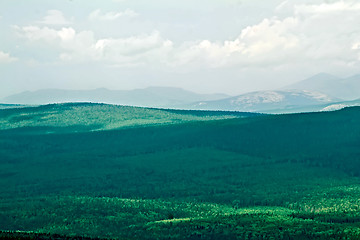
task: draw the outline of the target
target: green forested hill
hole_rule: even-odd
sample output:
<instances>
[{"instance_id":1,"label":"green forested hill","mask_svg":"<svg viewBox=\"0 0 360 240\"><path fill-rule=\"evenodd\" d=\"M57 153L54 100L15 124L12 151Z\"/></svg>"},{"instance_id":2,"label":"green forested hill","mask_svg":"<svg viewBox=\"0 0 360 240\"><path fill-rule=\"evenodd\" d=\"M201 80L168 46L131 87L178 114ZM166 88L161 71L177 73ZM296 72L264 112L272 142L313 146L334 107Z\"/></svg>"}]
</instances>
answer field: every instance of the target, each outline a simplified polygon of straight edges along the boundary
<instances>
[{"instance_id":1,"label":"green forested hill","mask_svg":"<svg viewBox=\"0 0 360 240\"><path fill-rule=\"evenodd\" d=\"M6 109L0 110L0 130L27 127L49 127L61 129L68 132L77 131L87 131L117 129L126 127L143 126L165 124L169 124L192 121L199 121L214 120L252 116L256 116L256 114L235 112L207 111L196 111L174 110L147 108L103 104L83 103L67 103L63 104L52 104L35 107L17 108Z\"/></svg>"},{"instance_id":2,"label":"green forested hill","mask_svg":"<svg viewBox=\"0 0 360 240\"><path fill-rule=\"evenodd\" d=\"M360 108L353 107L333 112L281 115L261 115L250 118L236 118L213 121L183 121L178 124L142 125L110 130L83 131L83 126L70 124L66 131L57 131L61 124L29 128L10 128L0 131L0 230L18 230L76 236L129 239L283 239L359 239L360 181ZM168 113L202 118L203 112L184 112L160 110ZM11 119L10 115L2 115L2 119ZM216 113L218 118L227 118L220 113Z\"/></svg>"}]
</instances>

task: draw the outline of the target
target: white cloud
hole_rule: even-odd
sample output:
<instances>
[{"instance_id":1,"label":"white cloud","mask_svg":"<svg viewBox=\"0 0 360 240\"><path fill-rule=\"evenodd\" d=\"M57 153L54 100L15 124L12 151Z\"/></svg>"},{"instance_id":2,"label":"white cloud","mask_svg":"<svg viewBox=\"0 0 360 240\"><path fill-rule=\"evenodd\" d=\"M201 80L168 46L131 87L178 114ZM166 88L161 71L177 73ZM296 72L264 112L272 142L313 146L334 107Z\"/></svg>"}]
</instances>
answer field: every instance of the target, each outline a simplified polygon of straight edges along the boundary
<instances>
[{"instance_id":1,"label":"white cloud","mask_svg":"<svg viewBox=\"0 0 360 240\"><path fill-rule=\"evenodd\" d=\"M146 34L124 38L109 38L95 39L93 31L82 31L78 32L72 28L62 28L58 30L46 27L41 28L36 26L32 26L20 27L16 26L15 28L19 34L21 36L32 41L43 41L53 45L57 46L60 52L59 58L63 61L102 61L112 65L134 65L154 62L167 63L166 59L174 44L169 40L163 39L159 32L155 31L150 34Z\"/></svg>"},{"instance_id":2,"label":"white cloud","mask_svg":"<svg viewBox=\"0 0 360 240\"><path fill-rule=\"evenodd\" d=\"M332 13L347 12L352 11L350 12L355 12L360 10L360 3L352 1L339 1L337 2L328 3L316 4L318 5L314 4L307 5L303 4L299 5L295 5L294 9L296 14L309 14L307 13L314 14L321 14Z\"/></svg>"},{"instance_id":3,"label":"white cloud","mask_svg":"<svg viewBox=\"0 0 360 240\"><path fill-rule=\"evenodd\" d=\"M124 17L135 17L139 14L130 9L126 9L125 11L121 12L111 12L101 13L103 12L99 9L96 10L90 13L89 18L91 20L111 21L113 21L119 18Z\"/></svg>"},{"instance_id":4,"label":"white cloud","mask_svg":"<svg viewBox=\"0 0 360 240\"><path fill-rule=\"evenodd\" d=\"M299 22L293 18L287 18L281 21L276 18L271 19L265 19L259 24L247 27L242 30L240 35L235 39L222 42L211 42L208 40L203 40L186 47L183 51L178 54L177 60L179 64L185 64L191 62L202 62L214 67L219 67L237 64L262 64L269 61L273 62L283 60L287 53L291 52L299 46L299 38L294 34L288 30L297 26Z\"/></svg>"},{"instance_id":5,"label":"white cloud","mask_svg":"<svg viewBox=\"0 0 360 240\"><path fill-rule=\"evenodd\" d=\"M69 25L72 23L66 19L61 11L57 10L49 10L48 12L47 10L47 15L40 21L37 22L39 23L49 25Z\"/></svg>"},{"instance_id":6,"label":"white cloud","mask_svg":"<svg viewBox=\"0 0 360 240\"><path fill-rule=\"evenodd\" d=\"M171 46L171 43L162 39L158 31L156 31L149 35L145 35L134 37L115 39L101 39L96 42L95 49L100 50L103 54L107 54L114 50L118 55L128 56L132 56L137 55L159 48L166 46Z\"/></svg>"},{"instance_id":7,"label":"white cloud","mask_svg":"<svg viewBox=\"0 0 360 240\"><path fill-rule=\"evenodd\" d=\"M22 27L16 26L14 26L14 28L20 36L27 39L31 41L35 41L42 40L49 42L56 40L59 36L58 37L58 33L59 32L54 29L47 27L40 27L31 25L29 26Z\"/></svg>"},{"instance_id":8,"label":"white cloud","mask_svg":"<svg viewBox=\"0 0 360 240\"><path fill-rule=\"evenodd\" d=\"M10 63L18 60L17 58L13 57L11 57L9 53L5 53L1 51L0 52L0 64L3 63Z\"/></svg>"},{"instance_id":9,"label":"white cloud","mask_svg":"<svg viewBox=\"0 0 360 240\"><path fill-rule=\"evenodd\" d=\"M289 8L290 5L288 0L286 0L282 2L275 8L276 13L277 12L279 12L284 11Z\"/></svg>"},{"instance_id":10,"label":"white cloud","mask_svg":"<svg viewBox=\"0 0 360 240\"><path fill-rule=\"evenodd\" d=\"M241 34L237 40L245 44L245 48L242 52L250 57L254 57L262 55L273 55L275 51L279 52L294 48L298 46L299 40L298 36L290 30L298 27L298 19L290 17L283 20L279 20L276 18L268 19L264 19L260 24L248 27L242 30Z\"/></svg>"},{"instance_id":11,"label":"white cloud","mask_svg":"<svg viewBox=\"0 0 360 240\"><path fill-rule=\"evenodd\" d=\"M277 7L276 11L289 11L292 7L291 15L282 19L275 17L263 20L258 24L249 26L243 29L238 37L231 40L220 42L212 42L208 40L201 40L195 43L188 43L184 49L177 54L177 63L181 65L190 64L206 64L213 67L218 67L236 65L243 67L251 66L256 67L262 67L270 65L306 63L311 64L315 64L330 65L334 63L344 65L350 65L359 60L360 52L359 46L360 32L360 28L353 24L360 21L360 4L353 1L341 1L324 4L303 4L299 5L295 4L290 1L285 1Z\"/></svg>"},{"instance_id":12,"label":"white cloud","mask_svg":"<svg viewBox=\"0 0 360 240\"><path fill-rule=\"evenodd\" d=\"M345 66L352 65L359 61L360 51L360 28L353 24L360 21L360 3L351 0L317 4L298 4L291 0L286 0L275 9L279 12L286 11L286 16L281 18L277 17L266 18L256 24L248 26L240 30L238 37L224 41L212 41L204 39L174 45L172 41L162 37L160 33L156 31L149 34L136 35L122 38L108 38L95 37L95 33L91 31L77 31L72 27L56 29L50 27L28 26L15 28L20 35L32 41L43 41L58 47L60 52L60 59L64 61L101 61L111 65L129 65L145 64L154 65L159 64L168 66L189 68L208 67L215 68L233 66L239 66L239 68L276 66L286 64L330 65L334 63ZM127 15L132 16L131 11L102 13L99 9L90 14L89 19L114 20Z\"/></svg>"},{"instance_id":13,"label":"white cloud","mask_svg":"<svg viewBox=\"0 0 360 240\"><path fill-rule=\"evenodd\" d=\"M357 42L353 44L352 49L355 50L360 49L360 42Z\"/></svg>"}]
</instances>

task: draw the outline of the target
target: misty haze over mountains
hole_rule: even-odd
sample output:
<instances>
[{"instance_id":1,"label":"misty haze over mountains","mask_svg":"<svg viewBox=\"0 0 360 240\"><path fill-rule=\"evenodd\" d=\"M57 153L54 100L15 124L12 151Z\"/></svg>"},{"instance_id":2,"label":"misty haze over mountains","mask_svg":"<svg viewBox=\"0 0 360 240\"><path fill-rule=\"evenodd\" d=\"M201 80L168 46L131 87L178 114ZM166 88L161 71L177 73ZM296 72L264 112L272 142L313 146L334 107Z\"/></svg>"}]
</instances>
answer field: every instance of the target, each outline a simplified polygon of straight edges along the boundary
<instances>
[{"instance_id":1,"label":"misty haze over mountains","mask_svg":"<svg viewBox=\"0 0 360 240\"><path fill-rule=\"evenodd\" d=\"M210 110L214 110L219 109L227 111L256 112L263 112L267 113L274 112L293 112L312 111L310 107L327 104L340 101L339 99L331 97L325 94L318 92L302 90L291 90L286 91L261 91L248 93L233 97L220 100L199 102L188 107L189 109Z\"/></svg>"},{"instance_id":2,"label":"misty haze over mountains","mask_svg":"<svg viewBox=\"0 0 360 240\"><path fill-rule=\"evenodd\" d=\"M179 88L169 87L149 87L144 89L126 90L111 90L103 88L92 90L71 90L49 89L40 90L32 92L28 91L6 97L1 102L7 104L23 104L38 105L52 103L75 102L93 102L135 106L203 110L217 110L273 113L333 110L349 106L358 105L360 96L360 75L355 75L348 78L341 78L325 73L321 73L301 81L284 87L279 90L250 92L236 96L231 96L224 94L199 94Z\"/></svg>"},{"instance_id":3,"label":"misty haze over mountains","mask_svg":"<svg viewBox=\"0 0 360 240\"><path fill-rule=\"evenodd\" d=\"M341 78L325 73L321 73L314 76L299 82L287 86L281 89L299 89L322 92L331 96L346 100L352 100L360 98L360 74L355 75L347 78Z\"/></svg>"},{"instance_id":4,"label":"misty haze over mountains","mask_svg":"<svg viewBox=\"0 0 360 240\"><path fill-rule=\"evenodd\" d=\"M150 87L145 89L125 90L111 90L103 88L92 90L70 90L50 89L40 90L32 92L29 91L7 97L2 101L5 103L28 104L38 105L51 103L74 102L93 102L135 106L150 107L165 107L191 103L192 102L204 100L215 100L224 98L229 96L225 94L199 94L184 90L180 88L164 87Z\"/></svg>"}]
</instances>

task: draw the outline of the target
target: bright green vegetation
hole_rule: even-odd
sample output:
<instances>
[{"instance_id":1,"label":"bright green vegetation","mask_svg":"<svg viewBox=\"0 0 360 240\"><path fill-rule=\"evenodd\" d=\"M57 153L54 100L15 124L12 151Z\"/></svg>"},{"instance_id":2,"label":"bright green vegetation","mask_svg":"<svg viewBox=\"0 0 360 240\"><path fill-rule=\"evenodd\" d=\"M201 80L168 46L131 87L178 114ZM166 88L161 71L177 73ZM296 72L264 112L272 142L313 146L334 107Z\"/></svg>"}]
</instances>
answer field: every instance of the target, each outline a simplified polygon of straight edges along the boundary
<instances>
[{"instance_id":1,"label":"bright green vegetation","mask_svg":"<svg viewBox=\"0 0 360 240\"><path fill-rule=\"evenodd\" d=\"M66 131L94 131L116 129L128 127L167 124L171 124L190 121L200 121L226 119L233 118L251 116L255 116L256 114L247 113L227 112L211 111L207 112L201 111L184 111L178 110L156 109L102 104L80 103L70 103L66 104L53 104L36 107L31 107L20 109L9 109L0 111L0 130L27 127L56 127L61 128Z\"/></svg>"},{"instance_id":2,"label":"bright green vegetation","mask_svg":"<svg viewBox=\"0 0 360 240\"><path fill-rule=\"evenodd\" d=\"M249 115L237 113L177 111L84 104L52 105L37 108L37 114L44 116L55 109L61 121L40 125L41 121L35 121L33 127L17 128L19 121L0 132L0 230L19 231L58 234L71 237L79 236L126 239L353 239L360 239L360 124L360 108L349 108L334 112L284 115ZM114 108L113 119L131 119L131 114L139 119L155 120L155 116L169 116L149 124L127 124L125 128L119 122L109 127L107 120L102 120L102 111ZM1 112L0 118L7 121L28 111L35 113L34 109L27 108ZM77 111L86 112L86 121L64 124L77 116ZM150 113L141 117L140 111ZM8 233L0 233L0 239ZM202 121L209 118L217 121ZM100 118L92 117L92 113Z\"/></svg>"},{"instance_id":3,"label":"bright green vegetation","mask_svg":"<svg viewBox=\"0 0 360 240\"><path fill-rule=\"evenodd\" d=\"M289 239L320 238L327 239L335 237L356 237L359 230L354 226L354 222L348 223L335 222L330 224L324 218L318 217L313 214L299 215L297 210L280 207L258 207L236 208L222 204L176 201L129 199L101 197L45 197L43 198L20 199L15 202L4 203L5 206L17 207L13 212L9 211L14 218L9 220L14 227L32 228L37 227L35 232L55 232L70 236L74 233L81 233L86 236L101 236L110 238L139 239L156 239L160 237L166 239L197 239L201 237L208 239L232 239L236 238L249 239L269 238L282 239ZM25 222L16 220L25 216L31 218ZM347 228L344 233L344 224ZM345 222L345 218L340 220Z\"/></svg>"}]
</instances>

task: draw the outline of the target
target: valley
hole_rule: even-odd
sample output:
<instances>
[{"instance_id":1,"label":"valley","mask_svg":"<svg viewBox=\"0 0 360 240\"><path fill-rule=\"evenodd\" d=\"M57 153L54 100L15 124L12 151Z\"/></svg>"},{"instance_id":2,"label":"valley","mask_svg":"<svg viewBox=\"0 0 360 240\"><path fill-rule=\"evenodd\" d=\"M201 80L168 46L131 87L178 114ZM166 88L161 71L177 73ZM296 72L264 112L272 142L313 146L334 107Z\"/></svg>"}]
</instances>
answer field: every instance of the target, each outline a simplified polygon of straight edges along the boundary
<instances>
[{"instance_id":1,"label":"valley","mask_svg":"<svg viewBox=\"0 0 360 240\"><path fill-rule=\"evenodd\" d=\"M188 111L140 108L84 103L72 103L0 110L0 177L0 207L0 240L20 235L38 237L54 236L127 239L281 239L359 239L358 227L359 223L360 129L358 122L360 110L357 106L332 112L274 115L212 111Z\"/></svg>"},{"instance_id":2,"label":"valley","mask_svg":"<svg viewBox=\"0 0 360 240\"><path fill-rule=\"evenodd\" d=\"M360 240L360 26L360 0L324 0L310 1L290 0L246 1L241 0L187 1L63 0L0 1L0 240L287 240Z\"/></svg>"}]
</instances>

